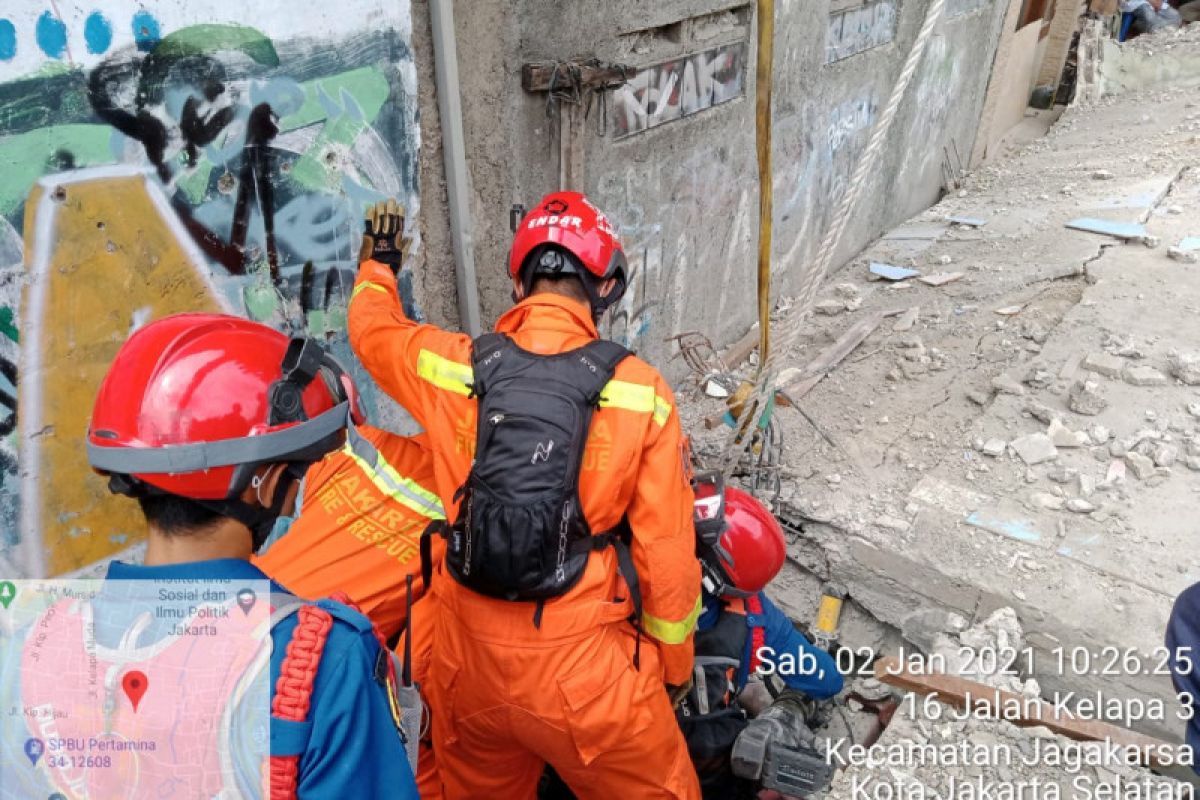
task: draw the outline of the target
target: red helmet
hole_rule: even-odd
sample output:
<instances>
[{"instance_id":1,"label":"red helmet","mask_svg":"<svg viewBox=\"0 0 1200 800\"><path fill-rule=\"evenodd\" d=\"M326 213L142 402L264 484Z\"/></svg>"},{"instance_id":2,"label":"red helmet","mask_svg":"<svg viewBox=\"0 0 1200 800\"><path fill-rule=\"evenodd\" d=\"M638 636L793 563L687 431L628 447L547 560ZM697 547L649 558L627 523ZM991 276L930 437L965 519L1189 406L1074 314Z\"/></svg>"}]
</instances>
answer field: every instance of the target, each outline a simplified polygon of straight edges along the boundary
<instances>
[{"instance_id":1,"label":"red helmet","mask_svg":"<svg viewBox=\"0 0 1200 800\"><path fill-rule=\"evenodd\" d=\"M627 266L623 249L606 216L579 192L554 192L545 196L534 209L524 217L518 228L510 251L509 270L511 276L521 280L527 293L536 274L578 274L592 300L593 310L598 314L618 300L625 289ZM607 297L601 298L596 294L596 284L612 278L617 280L617 285ZM564 250L570 258L560 257Z\"/></svg>"},{"instance_id":2,"label":"red helmet","mask_svg":"<svg viewBox=\"0 0 1200 800\"><path fill-rule=\"evenodd\" d=\"M781 526L767 508L749 494L737 488L726 487L723 498L723 514L724 524L718 536L701 536L700 555L703 566L705 588L715 595L745 597L758 593L778 574L786 558L786 544ZM712 518L713 493L697 491L696 516L698 521ZM705 539L716 542L706 546Z\"/></svg>"},{"instance_id":3,"label":"red helmet","mask_svg":"<svg viewBox=\"0 0 1200 800\"><path fill-rule=\"evenodd\" d=\"M289 337L266 326L235 317L213 314L179 314L155 321L135 332L121 347L101 385L94 405L87 443L89 462L98 472L109 476L112 491L133 495L165 493L202 501L232 501L244 491L258 466L275 463L306 464L341 446L348 420L362 421L352 380L316 341Z\"/></svg>"}]
</instances>

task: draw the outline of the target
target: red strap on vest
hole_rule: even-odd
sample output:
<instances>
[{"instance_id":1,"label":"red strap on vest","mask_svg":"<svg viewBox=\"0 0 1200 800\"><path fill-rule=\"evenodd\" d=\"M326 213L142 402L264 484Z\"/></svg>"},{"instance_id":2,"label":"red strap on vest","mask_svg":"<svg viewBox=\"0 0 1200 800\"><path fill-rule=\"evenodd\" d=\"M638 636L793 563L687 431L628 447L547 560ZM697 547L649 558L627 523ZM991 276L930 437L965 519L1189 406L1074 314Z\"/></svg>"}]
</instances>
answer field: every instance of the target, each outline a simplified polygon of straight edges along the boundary
<instances>
[{"instance_id":1,"label":"red strap on vest","mask_svg":"<svg viewBox=\"0 0 1200 800\"><path fill-rule=\"evenodd\" d=\"M753 675L761 664L758 654L761 648L765 647L765 627L760 624L751 627L751 648L748 675ZM760 597L756 594L745 599L746 608L749 613L760 616L764 613Z\"/></svg>"},{"instance_id":2,"label":"red strap on vest","mask_svg":"<svg viewBox=\"0 0 1200 800\"><path fill-rule=\"evenodd\" d=\"M329 612L314 605L305 605L297 611L298 622L287 648L272 702L271 715L282 720L304 722L308 715L315 677L333 620ZM269 800L294 800L297 796L299 755L269 757Z\"/></svg>"}]
</instances>

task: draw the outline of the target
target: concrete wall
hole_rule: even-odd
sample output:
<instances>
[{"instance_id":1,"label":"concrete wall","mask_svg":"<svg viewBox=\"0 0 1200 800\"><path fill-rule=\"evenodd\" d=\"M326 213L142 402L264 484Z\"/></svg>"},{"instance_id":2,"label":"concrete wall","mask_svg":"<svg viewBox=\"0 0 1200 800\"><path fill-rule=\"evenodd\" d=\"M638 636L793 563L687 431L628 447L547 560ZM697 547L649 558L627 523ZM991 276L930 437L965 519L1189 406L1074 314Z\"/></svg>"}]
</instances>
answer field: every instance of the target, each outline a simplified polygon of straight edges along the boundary
<instances>
[{"instance_id":1,"label":"concrete wall","mask_svg":"<svg viewBox=\"0 0 1200 800\"><path fill-rule=\"evenodd\" d=\"M336 4L231 3L226 0L163 0L148 7L133 0L110 0L92 5L26 2L0 12L0 263L0 571L61 575L127 547L139 538L133 504L113 498L83 463L81 444L97 383L127 333L155 317L182 310L225 310L323 338L349 363L344 310L356 262L364 204L394 195L420 214L420 175L430 169L420 155L418 69L428 76L428 60L417 66L409 0L350 0ZM414 295L441 297L444 287L427 279L402 291L415 313ZM439 249L447 250L445 225L434 222L416 230L419 251L422 229ZM440 318L453 317L453 295L433 304ZM379 394L359 374L368 402ZM446 216L436 201L430 216Z\"/></svg>"},{"instance_id":2,"label":"concrete wall","mask_svg":"<svg viewBox=\"0 0 1200 800\"><path fill-rule=\"evenodd\" d=\"M636 67L631 83L609 100L605 136L600 133L601 107L594 105L576 145L583 152L583 187L615 221L630 253L631 287L608 332L662 366L671 353L663 339L684 330L702 329L721 345L742 334L754 319L758 193L754 149L755 4L715 0L618 1L602 4L524 0L507 15L491 0L471 3L471 16L487 27L488 41L468 39L470 22L459 21L461 67L472 77L464 88L464 103L483 119L468 120L467 138L481 211L477 256L485 317L491 321L510 302L501 267L509 239L506 209L515 199L529 203L559 183L558 140L547 116L546 95L521 93L518 72L522 62L598 58ZM922 22L927 0L875 0L870 3L781 0L776 5L774 133L775 191L774 292L788 294L819 245L834 208ZM939 198L943 149L954 143L965 160L973 145L1005 4L999 0L949 0L946 14L928 48L862 204L849 227L838 257L847 258L886 228ZM498 59L489 40L515 36L517 49Z\"/></svg>"}]
</instances>

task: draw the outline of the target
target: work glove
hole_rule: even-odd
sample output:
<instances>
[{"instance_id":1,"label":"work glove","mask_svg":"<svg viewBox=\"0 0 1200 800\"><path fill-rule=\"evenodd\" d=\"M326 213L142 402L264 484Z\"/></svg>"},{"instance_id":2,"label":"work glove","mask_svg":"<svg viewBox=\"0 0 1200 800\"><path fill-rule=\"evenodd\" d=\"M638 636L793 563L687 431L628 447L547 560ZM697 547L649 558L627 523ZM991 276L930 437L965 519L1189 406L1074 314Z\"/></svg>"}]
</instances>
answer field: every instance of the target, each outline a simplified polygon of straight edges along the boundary
<instances>
[{"instance_id":1,"label":"work glove","mask_svg":"<svg viewBox=\"0 0 1200 800\"><path fill-rule=\"evenodd\" d=\"M693 685L693 681L689 678L687 682L681 685L665 684L665 686L673 708L677 708L687 696Z\"/></svg>"},{"instance_id":2,"label":"work glove","mask_svg":"<svg viewBox=\"0 0 1200 800\"><path fill-rule=\"evenodd\" d=\"M366 211L364 225L364 233L360 255L360 262L374 260L390 265L394 273L398 272L407 256L412 241L404 236L405 222L405 209L394 198L386 201L380 201Z\"/></svg>"}]
</instances>

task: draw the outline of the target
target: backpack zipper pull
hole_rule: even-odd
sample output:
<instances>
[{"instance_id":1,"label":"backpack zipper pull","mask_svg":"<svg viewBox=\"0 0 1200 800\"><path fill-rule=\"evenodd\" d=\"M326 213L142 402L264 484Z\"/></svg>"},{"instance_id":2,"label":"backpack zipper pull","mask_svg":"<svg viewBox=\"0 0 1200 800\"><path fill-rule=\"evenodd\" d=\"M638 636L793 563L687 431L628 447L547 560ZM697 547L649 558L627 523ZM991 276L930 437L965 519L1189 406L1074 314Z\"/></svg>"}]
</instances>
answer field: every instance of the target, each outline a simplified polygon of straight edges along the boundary
<instances>
[{"instance_id":1,"label":"backpack zipper pull","mask_svg":"<svg viewBox=\"0 0 1200 800\"><path fill-rule=\"evenodd\" d=\"M489 418L489 423L494 426L499 425L505 418L505 414L499 413Z\"/></svg>"}]
</instances>

